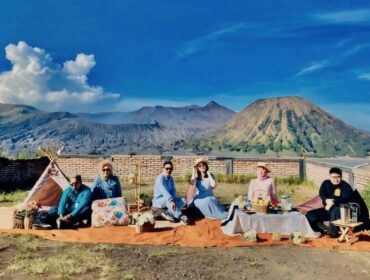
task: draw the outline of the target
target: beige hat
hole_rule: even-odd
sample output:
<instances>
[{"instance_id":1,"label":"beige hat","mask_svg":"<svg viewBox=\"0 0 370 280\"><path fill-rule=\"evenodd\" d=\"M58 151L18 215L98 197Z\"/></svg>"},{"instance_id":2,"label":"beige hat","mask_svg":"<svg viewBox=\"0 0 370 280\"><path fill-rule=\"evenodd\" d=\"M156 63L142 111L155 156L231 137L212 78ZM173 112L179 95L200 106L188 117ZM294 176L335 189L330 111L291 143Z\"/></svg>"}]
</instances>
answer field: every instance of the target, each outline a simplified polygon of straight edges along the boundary
<instances>
[{"instance_id":1,"label":"beige hat","mask_svg":"<svg viewBox=\"0 0 370 280\"><path fill-rule=\"evenodd\" d=\"M265 162L258 162L257 165L257 167L261 167L265 169L269 172L271 172L271 170L269 168L267 163Z\"/></svg>"},{"instance_id":2,"label":"beige hat","mask_svg":"<svg viewBox=\"0 0 370 280\"><path fill-rule=\"evenodd\" d=\"M207 163L208 163L208 159L203 157L199 158L195 161L194 166L195 167L197 167L198 164L202 162Z\"/></svg>"}]
</instances>

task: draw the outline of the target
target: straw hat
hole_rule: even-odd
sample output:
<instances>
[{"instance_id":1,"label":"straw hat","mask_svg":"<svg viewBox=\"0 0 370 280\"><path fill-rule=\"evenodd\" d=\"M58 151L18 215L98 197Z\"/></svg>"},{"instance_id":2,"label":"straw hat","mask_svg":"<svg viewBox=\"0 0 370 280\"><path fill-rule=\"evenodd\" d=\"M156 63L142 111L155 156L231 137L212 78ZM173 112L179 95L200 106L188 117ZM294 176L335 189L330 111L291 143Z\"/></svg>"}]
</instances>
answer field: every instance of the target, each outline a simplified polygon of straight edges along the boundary
<instances>
[{"instance_id":1,"label":"straw hat","mask_svg":"<svg viewBox=\"0 0 370 280\"><path fill-rule=\"evenodd\" d=\"M271 170L269 168L267 163L265 162L258 162L257 165L257 167L261 167L265 169L269 172L271 172Z\"/></svg>"},{"instance_id":2,"label":"straw hat","mask_svg":"<svg viewBox=\"0 0 370 280\"><path fill-rule=\"evenodd\" d=\"M195 161L194 166L195 167L197 167L198 164L202 162L207 163L208 163L208 159L203 157L199 158Z\"/></svg>"}]
</instances>

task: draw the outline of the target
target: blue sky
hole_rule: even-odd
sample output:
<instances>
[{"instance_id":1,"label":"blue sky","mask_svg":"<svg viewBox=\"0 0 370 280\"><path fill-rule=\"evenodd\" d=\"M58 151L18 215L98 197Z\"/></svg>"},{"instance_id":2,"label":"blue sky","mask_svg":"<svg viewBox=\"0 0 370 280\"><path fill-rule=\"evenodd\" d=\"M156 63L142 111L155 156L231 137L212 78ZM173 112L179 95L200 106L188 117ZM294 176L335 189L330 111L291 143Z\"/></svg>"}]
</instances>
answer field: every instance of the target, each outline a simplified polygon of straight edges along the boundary
<instances>
[{"instance_id":1,"label":"blue sky","mask_svg":"<svg viewBox=\"0 0 370 280\"><path fill-rule=\"evenodd\" d=\"M12 1L0 0L0 102L29 104L45 110L93 111L130 111L146 105L171 105L204 104L214 100L236 111L241 110L257 99L278 96L297 95L308 99L355 127L370 130L370 5L368 1L192 1L133 1L111 0L106 3L99 1L56 0Z\"/></svg>"}]
</instances>

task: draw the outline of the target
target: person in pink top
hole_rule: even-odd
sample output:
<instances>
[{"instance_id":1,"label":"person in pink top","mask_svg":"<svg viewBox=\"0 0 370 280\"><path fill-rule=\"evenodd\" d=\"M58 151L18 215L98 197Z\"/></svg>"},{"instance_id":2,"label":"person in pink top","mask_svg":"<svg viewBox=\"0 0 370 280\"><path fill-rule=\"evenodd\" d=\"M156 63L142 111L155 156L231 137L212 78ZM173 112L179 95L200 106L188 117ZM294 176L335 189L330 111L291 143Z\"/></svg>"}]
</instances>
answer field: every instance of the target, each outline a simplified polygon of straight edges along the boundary
<instances>
[{"instance_id":1,"label":"person in pink top","mask_svg":"<svg viewBox=\"0 0 370 280\"><path fill-rule=\"evenodd\" d=\"M257 167L257 172L256 170L257 177L256 179L252 179L249 185L248 194L248 199L252 201L259 198L268 199L272 205L276 206L279 202L278 196L277 194L276 185L273 178L269 177L267 174L271 172L268 167L267 163L262 162L258 162Z\"/></svg>"}]
</instances>

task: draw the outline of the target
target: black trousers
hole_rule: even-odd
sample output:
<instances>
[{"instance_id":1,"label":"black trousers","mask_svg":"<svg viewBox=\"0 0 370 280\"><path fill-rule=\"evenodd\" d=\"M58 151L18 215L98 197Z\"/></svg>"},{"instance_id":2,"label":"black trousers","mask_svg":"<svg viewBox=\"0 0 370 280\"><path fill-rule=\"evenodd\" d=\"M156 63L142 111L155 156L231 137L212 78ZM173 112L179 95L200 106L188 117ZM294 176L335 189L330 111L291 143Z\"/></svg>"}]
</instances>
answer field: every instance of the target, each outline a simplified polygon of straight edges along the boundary
<instances>
[{"instance_id":1,"label":"black trousers","mask_svg":"<svg viewBox=\"0 0 370 280\"><path fill-rule=\"evenodd\" d=\"M80 210L76 216L72 218L69 222L64 222L64 223L66 227L73 226L76 222L80 222L80 223L84 220L88 220L89 223L91 220L91 208L88 206L86 206ZM56 219L59 217L58 212L58 207L52 207L49 211L47 216L46 223L51 225L54 228L56 228ZM70 213L65 213L68 214Z\"/></svg>"},{"instance_id":2,"label":"black trousers","mask_svg":"<svg viewBox=\"0 0 370 280\"><path fill-rule=\"evenodd\" d=\"M331 222L340 219L340 208L335 206L333 206L328 212L325 208L321 208L313 210L307 212L306 217L308 220L313 230L319 232L323 232L320 228L320 222L321 224L325 221L330 221L329 225L328 234L333 235L338 235L338 227L332 224Z\"/></svg>"}]
</instances>

